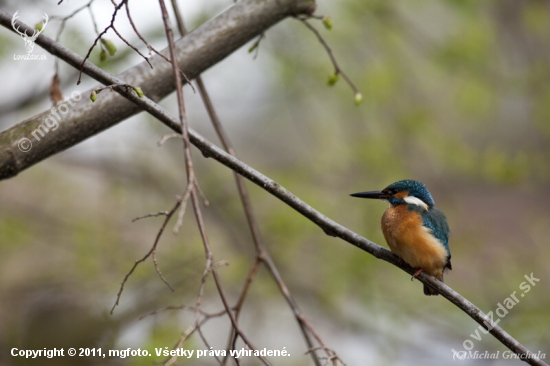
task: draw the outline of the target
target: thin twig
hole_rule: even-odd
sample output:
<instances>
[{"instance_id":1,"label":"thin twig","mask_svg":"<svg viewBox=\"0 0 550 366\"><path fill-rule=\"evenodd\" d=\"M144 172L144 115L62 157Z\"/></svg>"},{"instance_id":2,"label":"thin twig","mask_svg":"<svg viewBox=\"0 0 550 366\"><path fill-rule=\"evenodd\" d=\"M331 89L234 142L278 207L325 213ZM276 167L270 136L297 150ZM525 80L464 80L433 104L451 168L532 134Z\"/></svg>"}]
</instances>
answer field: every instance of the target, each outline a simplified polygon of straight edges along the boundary
<instances>
[{"instance_id":1,"label":"thin twig","mask_svg":"<svg viewBox=\"0 0 550 366\"><path fill-rule=\"evenodd\" d=\"M247 277L246 276L245 284L238 299L237 303L234 308L236 321L238 321L239 316L245 301L246 297L261 264L261 260L257 257ZM226 349L226 356L224 357L223 364L225 365L229 356L231 349L235 349L237 338L236 330L232 327L231 332Z\"/></svg>"},{"instance_id":2,"label":"thin twig","mask_svg":"<svg viewBox=\"0 0 550 366\"><path fill-rule=\"evenodd\" d=\"M83 10L91 7L91 4L96 0L90 0L88 3L79 8L78 8L70 14L64 17L56 16L55 15L50 17L50 20L59 19L61 20L60 28L58 30L56 36L56 41L59 41L60 34L61 34L65 26L65 23L71 18ZM94 24L95 26L95 22L94 20Z\"/></svg>"},{"instance_id":3,"label":"thin twig","mask_svg":"<svg viewBox=\"0 0 550 366\"><path fill-rule=\"evenodd\" d=\"M130 276L138 265L146 260L156 249L157 245L164 230L168 222L174 213L180 205L180 201L178 200L172 209L165 215L166 217L161 227L158 232L153 245L150 250L145 256L138 260L136 260L134 264L130 270L125 276L121 284L115 303L111 309L110 314L112 314L116 306L118 306L120 298L124 288L124 286ZM155 268L160 277L167 286L173 291L175 290L171 287L168 283L158 268L158 266L155 261ZM148 217L153 215L146 216L144 217Z\"/></svg>"},{"instance_id":4,"label":"thin twig","mask_svg":"<svg viewBox=\"0 0 550 366\"><path fill-rule=\"evenodd\" d=\"M153 213L152 213L132 219L132 222L134 222L145 218L163 216L167 216L169 213L169 211L159 211L161 212Z\"/></svg>"},{"instance_id":5,"label":"thin twig","mask_svg":"<svg viewBox=\"0 0 550 366\"><path fill-rule=\"evenodd\" d=\"M193 189L193 187L191 183L190 182L187 186L185 191L183 195L180 200L182 203L180 209L178 213L178 217L175 225L174 226L173 231L176 235L178 233L181 226L183 222L184 215L186 210L187 203L190 195Z\"/></svg>"},{"instance_id":6,"label":"thin twig","mask_svg":"<svg viewBox=\"0 0 550 366\"><path fill-rule=\"evenodd\" d=\"M116 34L127 46L131 48L143 58L152 69L153 67L150 61L149 62L149 57L148 57L144 55L134 46L125 39L118 31L114 25L113 23L111 26L112 29Z\"/></svg>"},{"instance_id":7,"label":"thin twig","mask_svg":"<svg viewBox=\"0 0 550 366\"><path fill-rule=\"evenodd\" d=\"M199 325L197 327L197 331L199 335L199 336L205 345L207 349L212 349L212 348L209 343L202 331L201 325L199 322ZM222 361L220 359L217 355L214 355L215 358L219 365L222 365Z\"/></svg>"},{"instance_id":8,"label":"thin twig","mask_svg":"<svg viewBox=\"0 0 550 366\"><path fill-rule=\"evenodd\" d=\"M157 143L158 146L162 146L167 140L174 138L178 138L182 139L183 138L181 134L179 133L170 133L172 134L167 134L162 136L161 138Z\"/></svg>"},{"instance_id":9,"label":"thin twig","mask_svg":"<svg viewBox=\"0 0 550 366\"><path fill-rule=\"evenodd\" d=\"M262 260L263 264L267 267L269 272L277 284L287 303L292 310L295 317L299 325L305 340L310 350L313 347L313 343L309 334L311 332L316 334L312 326L307 327L304 321L305 318L302 311L296 302L282 278L277 268L268 253L264 251L263 253ZM312 351L311 355L316 365L320 365L320 361L316 353ZM321 337L315 337L319 339Z\"/></svg>"},{"instance_id":10,"label":"thin twig","mask_svg":"<svg viewBox=\"0 0 550 366\"><path fill-rule=\"evenodd\" d=\"M259 53L259 47L261 43L261 42L265 36L265 32L260 34L252 45L253 46L250 46L248 50L250 54L250 52L254 51L255 53L253 58L256 59Z\"/></svg>"},{"instance_id":11,"label":"thin twig","mask_svg":"<svg viewBox=\"0 0 550 366\"><path fill-rule=\"evenodd\" d=\"M152 252L152 258L155 270L161 279L167 286L173 293L174 291L174 290L170 284L168 282L162 273L158 264L156 256L156 247Z\"/></svg>"},{"instance_id":12,"label":"thin twig","mask_svg":"<svg viewBox=\"0 0 550 366\"><path fill-rule=\"evenodd\" d=\"M314 337L320 345L320 347L314 348L309 350L308 352L315 353L315 350L319 349L324 351L327 355L326 359L331 362L332 362L334 366L338 365L339 363L345 366L345 363L341 360L339 356L335 351L328 347L326 345L317 332L310 323L305 317L301 316L300 320Z\"/></svg>"},{"instance_id":13,"label":"thin twig","mask_svg":"<svg viewBox=\"0 0 550 366\"><path fill-rule=\"evenodd\" d=\"M65 27L66 22L71 18L83 10L88 8L89 12L91 16L94 28L98 35L97 26L93 13L91 10L91 4L96 0L90 0L87 4L77 9L67 16L63 17L53 16L49 19L61 19L61 23L58 29L55 40L58 42L61 34ZM55 74L57 74L59 70L58 62L59 58L55 57L54 67L55 71ZM57 4L61 3L61 1Z\"/></svg>"},{"instance_id":14,"label":"thin twig","mask_svg":"<svg viewBox=\"0 0 550 366\"><path fill-rule=\"evenodd\" d=\"M208 313L200 309L197 310L196 307L181 305L179 306L167 306L163 308L154 311L149 314L142 316L137 320L141 320L147 317L158 314L165 311L170 310L186 310L193 311L193 312L197 311L203 316L208 318L217 317L224 315L227 311L224 309L215 313Z\"/></svg>"},{"instance_id":15,"label":"thin twig","mask_svg":"<svg viewBox=\"0 0 550 366\"><path fill-rule=\"evenodd\" d=\"M334 365L332 366L336 366L339 364L346 366L346 364L341 360L337 354L333 354L333 355L326 357L322 356L319 358L327 361L327 363L330 362ZM305 354L309 354L316 351L320 350L324 350L327 352L333 352L333 351L322 346L318 347L316 347L308 350Z\"/></svg>"},{"instance_id":16,"label":"thin twig","mask_svg":"<svg viewBox=\"0 0 550 366\"><path fill-rule=\"evenodd\" d=\"M166 61L171 63L171 60L163 54L154 48L142 35L138 30L131 16L129 6L129 0L125 6L126 10L127 17L135 33L138 37L146 46L149 50L150 56L152 51L153 52L158 55ZM187 76L183 71L184 70L179 69L182 75L186 81L191 87L194 93L196 93L195 88Z\"/></svg>"},{"instance_id":17,"label":"thin twig","mask_svg":"<svg viewBox=\"0 0 550 366\"><path fill-rule=\"evenodd\" d=\"M104 34L106 34L109 29L113 27L116 16L117 13L120 9L126 2L126 0L122 0L119 4L115 6L114 12L113 12L110 24L95 38L93 43L91 47L89 49L87 53L80 64L79 71L79 77L77 83L78 86L81 82L81 79L84 65L86 61L89 57L92 51L95 47L97 43L101 38Z\"/></svg>"},{"instance_id":18,"label":"thin twig","mask_svg":"<svg viewBox=\"0 0 550 366\"><path fill-rule=\"evenodd\" d=\"M149 51L149 56L151 56L153 51L154 53L161 55L161 53L156 50L141 34L137 28L130 13L129 2L130 1L128 1L125 8L126 10L127 17L132 27L134 32L138 37L147 47Z\"/></svg>"},{"instance_id":19,"label":"thin twig","mask_svg":"<svg viewBox=\"0 0 550 366\"><path fill-rule=\"evenodd\" d=\"M317 29L308 22L306 17L297 17L297 19L301 21L305 26L313 32L321 44L325 49L333 65L334 69L334 73L337 75L342 75L342 76L350 87L356 96L361 93L352 81L339 65L334 55L332 50L328 44L324 39Z\"/></svg>"},{"instance_id":20,"label":"thin twig","mask_svg":"<svg viewBox=\"0 0 550 366\"><path fill-rule=\"evenodd\" d=\"M198 331L204 341L205 340L200 329L200 327L206 323L212 317L205 317L199 322L193 322L182 335L174 348L177 349L182 347L186 339L190 336L196 331ZM164 362L164 366L168 366L172 365L177 362L178 355L171 356L171 358ZM218 357L215 358L219 361ZM207 341L205 344L208 345Z\"/></svg>"},{"instance_id":21,"label":"thin twig","mask_svg":"<svg viewBox=\"0 0 550 366\"><path fill-rule=\"evenodd\" d=\"M178 349L182 347L186 339L195 331L199 324L194 322L190 325L182 335L178 341L174 349ZM176 354L162 364L165 366L169 366L175 364L177 361L178 356ZM206 319L203 320L206 321Z\"/></svg>"}]
</instances>

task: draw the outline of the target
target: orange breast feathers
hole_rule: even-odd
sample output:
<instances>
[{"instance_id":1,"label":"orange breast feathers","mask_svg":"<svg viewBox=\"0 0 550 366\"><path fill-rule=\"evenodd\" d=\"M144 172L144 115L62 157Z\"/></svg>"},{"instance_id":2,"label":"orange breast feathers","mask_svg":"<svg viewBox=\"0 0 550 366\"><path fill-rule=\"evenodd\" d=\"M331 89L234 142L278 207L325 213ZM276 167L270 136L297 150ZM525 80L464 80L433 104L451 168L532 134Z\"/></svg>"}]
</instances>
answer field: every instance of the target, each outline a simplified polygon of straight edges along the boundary
<instances>
[{"instance_id":1,"label":"orange breast feathers","mask_svg":"<svg viewBox=\"0 0 550 366\"><path fill-rule=\"evenodd\" d=\"M420 213L416 211L409 212L407 205L399 205L388 208L382 218L382 230L385 238L392 252L414 268L423 268L425 272L441 280L442 280L443 269L447 260L447 253L443 245L431 234L431 230L423 226L422 219Z\"/></svg>"}]
</instances>

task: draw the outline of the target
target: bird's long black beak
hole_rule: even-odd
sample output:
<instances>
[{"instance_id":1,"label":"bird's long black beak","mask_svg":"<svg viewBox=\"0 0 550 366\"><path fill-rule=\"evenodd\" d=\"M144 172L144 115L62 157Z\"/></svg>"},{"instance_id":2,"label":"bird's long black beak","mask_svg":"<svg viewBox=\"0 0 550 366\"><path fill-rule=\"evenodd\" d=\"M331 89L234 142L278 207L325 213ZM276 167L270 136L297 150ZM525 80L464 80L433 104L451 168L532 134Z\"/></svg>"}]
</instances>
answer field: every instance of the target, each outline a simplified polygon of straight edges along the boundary
<instances>
[{"instance_id":1,"label":"bird's long black beak","mask_svg":"<svg viewBox=\"0 0 550 366\"><path fill-rule=\"evenodd\" d=\"M387 199L391 196L389 194L382 191L369 191L365 192L361 192L350 194L350 196L354 197L363 198L376 199L380 199L385 200L383 199Z\"/></svg>"}]
</instances>

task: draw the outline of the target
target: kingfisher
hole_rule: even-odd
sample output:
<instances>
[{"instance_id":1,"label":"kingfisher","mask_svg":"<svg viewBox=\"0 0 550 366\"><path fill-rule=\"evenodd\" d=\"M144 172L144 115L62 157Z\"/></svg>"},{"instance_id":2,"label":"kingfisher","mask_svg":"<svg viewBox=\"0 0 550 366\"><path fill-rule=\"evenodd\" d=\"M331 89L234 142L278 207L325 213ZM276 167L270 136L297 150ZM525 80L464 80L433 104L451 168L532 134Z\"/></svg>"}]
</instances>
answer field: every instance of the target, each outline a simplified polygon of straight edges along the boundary
<instances>
[{"instance_id":1,"label":"kingfisher","mask_svg":"<svg viewBox=\"0 0 550 366\"><path fill-rule=\"evenodd\" d=\"M435 207L435 203L430 193L424 184L418 181L409 179L398 181L389 185L381 191L369 191L350 194L355 197L386 200L391 204L382 216L381 227L386 241L392 253L417 270L414 274L413 278L418 276L423 271L443 282L443 272L447 269L452 270L450 250L448 240L450 232L445 215ZM424 284L424 295L440 295L437 291Z\"/></svg>"}]
</instances>

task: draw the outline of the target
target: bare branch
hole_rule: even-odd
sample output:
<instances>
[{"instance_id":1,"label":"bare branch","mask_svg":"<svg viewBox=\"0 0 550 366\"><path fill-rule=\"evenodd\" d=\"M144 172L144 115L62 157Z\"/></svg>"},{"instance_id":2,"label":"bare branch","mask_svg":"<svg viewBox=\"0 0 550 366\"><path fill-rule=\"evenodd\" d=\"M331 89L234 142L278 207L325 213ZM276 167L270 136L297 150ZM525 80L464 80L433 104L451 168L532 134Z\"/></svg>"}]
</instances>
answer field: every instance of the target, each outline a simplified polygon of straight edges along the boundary
<instances>
[{"instance_id":1,"label":"bare branch","mask_svg":"<svg viewBox=\"0 0 550 366\"><path fill-rule=\"evenodd\" d=\"M171 63L170 59L165 56L165 55L154 48L141 34L138 30L131 16L129 8L129 0L125 6L127 17L135 33L142 42L146 45L149 50L149 55L150 57L152 52L153 52L168 62ZM190 85L194 93L196 91L193 85L183 71L179 69L186 82Z\"/></svg>"},{"instance_id":2,"label":"bare branch","mask_svg":"<svg viewBox=\"0 0 550 366\"><path fill-rule=\"evenodd\" d=\"M236 319L228 303L221 285L216 269L213 265L213 255L206 232L200 206L196 187L197 183L195 176L191 154L191 144L189 138L189 133L183 93L183 85L177 61L177 56L173 33L170 23L167 9L164 0L159 0L164 25L170 53L170 58L172 62L173 75L175 80L179 114L179 118L182 134L185 163L189 190L197 224L203 244L205 253L206 261L205 271L202 279L201 292L207 275L211 270L220 297L235 330L248 347L252 349L256 349L238 326ZM198 332L204 343L209 346L207 341L202 333L199 325L197 325ZM269 365L269 362L262 356L258 356L264 365ZM216 356L216 360L221 364L221 360ZM197 309L201 306L199 302Z\"/></svg>"},{"instance_id":3,"label":"bare branch","mask_svg":"<svg viewBox=\"0 0 550 366\"><path fill-rule=\"evenodd\" d=\"M110 24L101 32L99 34L95 39L92 45L89 49L83 60L81 62L79 66L79 77L77 83L78 86L81 82L81 78L84 65L86 61L89 57L92 51L95 47L97 43L101 38L111 28L113 28L117 13L124 4L125 4L126 0L122 0L119 4L115 6L114 12L113 12ZM147 58L146 60L149 64L152 69L153 67L149 62Z\"/></svg>"},{"instance_id":4,"label":"bare branch","mask_svg":"<svg viewBox=\"0 0 550 366\"><path fill-rule=\"evenodd\" d=\"M182 347L186 339L190 336L196 331L198 331L201 337L209 349L209 346L204 337L200 328L209 320L213 318L221 316L226 314L226 310L211 314L203 312L202 310L197 310L205 316L199 322L195 322L189 326L185 332L182 335L174 348L175 349ZM177 360L178 356L172 356L171 358L164 362L164 366L173 365ZM191 310L195 311L195 308L191 307L181 307ZM219 358L217 356L216 359L220 362ZM161 310L168 309L166 308Z\"/></svg>"},{"instance_id":5,"label":"bare branch","mask_svg":"<svg viewBox=\"0 0 550 366\"><path fill-rule=\"evenodd\" d=\"M303 316L301 311L289 292L263 243L263 241L257 221L253 212L252 206L246 185L243 177L235 172L234 173L236 183L240 198L251 233L256 253L256 259L249 275L245 280L245 284L238 301L235 312L235 319L238 320L240 312L258 268L259 263L265 264L268 270L276 281L282 293L293 312L296 318L308 346L311 349L313 345L306 328L304 324L301 320ZM200 94L210 119L223 146L226 151L233 156L237 156L235 150L226 132L223 127L200 75L196 79ZM172 0L172 5L176 18L179 31L183 38L187 33L183 20L176 0ZM230 335L227 348L234 347L237 339L235 329L233 328ZM320 362L315 352L311 352L312 358L316 366L320 366ZM253 45L257 48L264 35L263 32ZM224 359L224 364L228 361L227 355Z\"/></svg>"},{"instance_id":6,"label":"bare branch","mask_svg":"<svg viewBox=\"0 0 550 366\"><path fill-rule=\"evenodd\" d=\"M162 215L165 216L166 216L170 213L167 211L162 211L155 213L151 213L146 215L134 218L132 221L133 222L137 221L141 219L152 217L157 217Z\"/></svg>"},{"instance_id":7,"label":"bare branch","mask_svg":"<svg viewBox=\"0 0 550 366\"><path fill-rule=\"evenodd\" d=\"M187 203L190 195L193 188L193 183L189 183L183 195L180 199L180 202L182 202L180 209L178 213L178 217L175 225L174 226L173 231L176 235L178 233L181 226L183 222L184 215L186 210Z\"/></svg>"},{"instance_id":8,"label":"bare branch","mask_svg":"<svg viewBox=\"0 0 550 366\"><path fill-rule=\"evenodd\" d=\"M354 93L355 96L360 95L360 91L358 89L352 81L339 65L330 47L316 28L311 25L307 20L307 17L298 17L299 20L309 29L313 32L321 44L325 49L333 65L335 75L342 75L342 76L348 84Z\"/></svg>"},{"instance_id":9,"label":"bare branch","mask_svg":"<svg viewBox=\"0 0 550 366\"><path fill-rule=\"evenodd\" d=\"M55 40L59 43L60 36L64 29L67 21L77 14L83 10L87 8L89 12L93 25L96 35L99 35L97 24L93 13L91 9L91 5L96 0L90 0L87 4L77 9L70 14L64 17L52 16L51 19L61 19L61 23L58 29ZM58 74L59 70L59 58L56 56L54 64L55 74ZM57 4L59 5L62 0Z\"/></svg>"},{"instance_id":10,"label":"bare branch","mask_svg":"<svg viewBox=\"0 0 550 366\"><path fill-rule=\"evenodd\" d=\"M168 306L154 311L149 314L146 315L139 318L139 320L143 319L149 316L155 315L168 310L186 310L193 311L193 312L197 311L202 315L207 318L218 317L223 315L227 312L226 311L225 309L215 313L208 313L199 308L198 311L195 307L189 306L182 305L178 306Z\"/></svg>"},{"instance_id":11,"label":"bare branch","mask_svg":"<svg viewBox=\"0 0 550 366\"><path fill-rule=\"evenodd\" d=\"M144 55L135 47L126 40L118 31L114 25L113 23L111 26L112 29L117 35L127 46L131 48L143 58L148 64L152 69L153 67L150 62L148 57Z\"/></svg>"},{"instance_id":12,"label":"bare branch","mask_svg":"<svg viewBox=\"0 0 550 366\"><path fill-rule=\"evenodd\" d=\"M155 253L156 248L162 234L168 222L174 213L180 205L180 201L178 200L173 208L165 215L166 217L160 229L150 250L145 256L138 260L136 260L134 264L130 270L125 276L121 284L115 303L111 309L110 313L112 314L116 306L118 306L125 284L130 276L134 271L138 265L146 260L150 255ZM154 262L156 270L160 277L167 286L173 291L175 290L171 287L161 273L155 260ZM143 217L148 217L152 215L147 215Z\"/></svg>"}]
</instances>

